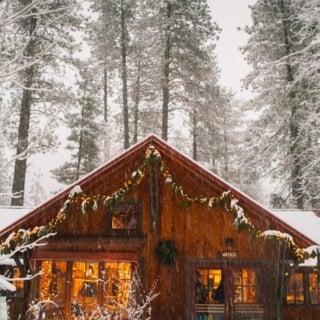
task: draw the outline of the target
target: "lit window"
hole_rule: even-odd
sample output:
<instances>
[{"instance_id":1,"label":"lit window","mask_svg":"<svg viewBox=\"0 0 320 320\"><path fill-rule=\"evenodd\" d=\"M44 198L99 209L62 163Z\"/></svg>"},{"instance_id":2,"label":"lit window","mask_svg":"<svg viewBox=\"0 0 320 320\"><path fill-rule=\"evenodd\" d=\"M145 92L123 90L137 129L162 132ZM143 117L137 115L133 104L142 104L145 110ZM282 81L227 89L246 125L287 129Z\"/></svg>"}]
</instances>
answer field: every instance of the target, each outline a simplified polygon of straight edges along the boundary
<instances>
[{"instance_id":1,"label":"lit window","mask_svg":"<svg viewBox=\"0 0 320 320\"><path fill-rule=\"evenodd\" d=\"M116 233L125 234L136 234L140 227L140 202L135 200L130 200L124 202L118 203L114 209L110 211L110 215L108 215L109 220L108 224L112 234Z\"/></svg>"},{"instance_id":2,"label":"lit window","mask_svg":"<svg viewBox=\"0 0 320 320\"><path fill-rule=\"evenodd\" d=\"M195 304L196 318L205 319L223 319L224 307L224 284L222 272L222 269L202 269L200 268L195 271Z\"/></svg>"},{"instance_id":3,"label":"lit window","mask_svg":"<svg viewBox=\"0 0 320 320\"><path fill-rule=\"evenodd\" d=\"M195 292L196 296L195 299L196 303L223 303L224 297L224 292L222 292L223 284L222 273L222 269L198 269L196 272L196 277Z\"/></svg>"},{"instance_id":4,"label":"lit window","mask_svg":"<svg viewBox=\"0 0 320 320\"><path fill-rule=\"evenodd\" d=\"M128 303L129 299L129 290L132 278L132 263L118 261L108 262L86 261L41 261L41 270L42 272L39 283L39 300L46 302L43 306L43 312L47 318L64 315L68 317L77 317L85 314L90 315L97 309L97 306L107 309L114 310L119 305L124 305Z\"/></svg>"},{"instance_id":5,"label":"lit window","mask_svg":"<svg viewBox=\"0 0 320 320\"><path fill-rule=\"evenodd\" d=\"M242 269L240 270L235 270L234 273L234 278L235 302L238 303L257 303L257 291L258 293L257 286L257 281L256 270L252 269Z\"/></svg>"},{"instance_id":6,"label":"lit window","mask_svg":"<svg viewBox=\"0 0 320 320\"><path fill-rule=\"evenodd\" d=\"M225 319L225 314L228 310L230 303L234 303L234 315L235 319L251 319L260 320L264 319L265 310L262 302L264 295L261 291L262 269L258 267L246 268L240 268L239 264L234 263L233 268L224 268L223 263L216 264L217 268L212 269L204 268L199 268L195 269L194 280L195 289L194 299L196 319Z\"/></svg>"},{"instance_id":7,"label":"lit window","mask_svg":"<svg viewBox=\"0 0 320 320\"><path fill-rule=\"evenodd\" d=\"M47 316L54 316L63 314L65 304L66 296L66 281L67 263L64 261L42 261L41 266L41 274L39 286L39 297L40 301L48 301L43 306L44 311Z\"/></svg>"},{"instance_id":8,"label":"lit window","mask_svg":"<svg viewBox=\"0 0 320 320\"><path fill-rule=\"evenodd\" d=\"M16 290L14 294L15 297L20 298L24 296L24 281L20 280L13 280L12 284L16 287ZM13 270L13 279L18 278L22 278L21 272L19 268L18 267L14 267Z\"/></svg>"},{"instance_id":9,"label":"lit window","mask_svg":"<svg viewBox=\"0 0 320 320\"><path fill-rule=\"evenodd\" d=\"M101 274L104 286L104 299L103 303L109 307L113 305L116 300L118 304L124 304L128 303L129 299L129 291L131 283L132 275L132 266L130 263L122 262L105 262L101 269Z\"/></svg>"},{"instance_id":10,"label":"lit window","mask_svg":"<svg viewBox=\"0 0 320 320\"><path fill-rule=\"evenodd\" d=\"M319 275L315 273L310 273L309 276L309 287L310 303L313 304L320 304L320 284Z\"/></svg>"},{"instance_id":11,"label":"lit window","mask_svg":"<svg viewBox=\"0 0 320 320\"><path fill-rule=\"evenodd\" d=\"M303 273L299 272L301 273L294 273L291 275L289 280L286 299L288 304L303 304L304 302L304 298L303 277Z\"/></svg>"}]
</instances>

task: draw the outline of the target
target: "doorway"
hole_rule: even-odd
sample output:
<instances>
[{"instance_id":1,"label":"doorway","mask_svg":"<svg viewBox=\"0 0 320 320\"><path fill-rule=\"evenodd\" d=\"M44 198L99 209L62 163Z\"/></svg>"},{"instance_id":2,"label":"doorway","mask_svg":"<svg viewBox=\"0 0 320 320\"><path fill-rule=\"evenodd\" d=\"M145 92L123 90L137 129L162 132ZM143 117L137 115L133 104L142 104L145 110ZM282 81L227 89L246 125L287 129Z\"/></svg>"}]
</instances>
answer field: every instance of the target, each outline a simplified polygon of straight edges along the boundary
<instances>
[{"instance_id":1,"label":"doorway","mask_svg":"<svg viewBox=\"0 0 320 320\"><path fill-rule=\"evenodd\" d=\"M194 265L192 269L192 277L195 290L193 299L194 309L194 317L191 319L200 320L263 320L267 319L266 308L266 278L264 275L264 269L262 264L255 264L232 261L221 261L219 262Z\"/></svg>"}]
</instances>

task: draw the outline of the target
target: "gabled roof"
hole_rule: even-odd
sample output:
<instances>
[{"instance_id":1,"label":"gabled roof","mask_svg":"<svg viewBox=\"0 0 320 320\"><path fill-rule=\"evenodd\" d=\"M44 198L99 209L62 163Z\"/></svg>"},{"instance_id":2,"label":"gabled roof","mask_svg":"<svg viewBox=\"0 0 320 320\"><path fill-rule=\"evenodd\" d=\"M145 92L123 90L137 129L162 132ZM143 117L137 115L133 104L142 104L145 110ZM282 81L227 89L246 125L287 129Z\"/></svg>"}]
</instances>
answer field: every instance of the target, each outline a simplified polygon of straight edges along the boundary
<instances>
[{"instance_id":1,"label":"gabled roof","mask_svg":"<svg viewBox=\"0 0 320 320\"><path fill-rule=\"evenodd\" d=\"M175 173L190 183L182 186L191 194L197 190L197 185L207 192L206 196L214 196L219 195L226 191L230 191L239 201L239 205L243 208L246 215L256 227L263 231L270 229L288 233L292 236L296 244L301 247L307 247L316 243L315 239L310 239L307 235L300 232L291 226L285 221L276 216L270 211L216 175L209 171L156 136L151 135L146 138L125 151L121 154L95 170L83 178L71 185L61 192L26 215L0 231L0 239L4 240L11 232L15 231L19 228L27 229L47 222L55 216L63 205L70 192L75 186L80 185L82 189L86 193L90 192L96 193L100 192L103 186L103 191L112 193L116 188L120 188L132 173L133 171L137 169L143 160L144 153L151 144L160 152L161 158L175 177Z\"/></svg>"}]
</instances>

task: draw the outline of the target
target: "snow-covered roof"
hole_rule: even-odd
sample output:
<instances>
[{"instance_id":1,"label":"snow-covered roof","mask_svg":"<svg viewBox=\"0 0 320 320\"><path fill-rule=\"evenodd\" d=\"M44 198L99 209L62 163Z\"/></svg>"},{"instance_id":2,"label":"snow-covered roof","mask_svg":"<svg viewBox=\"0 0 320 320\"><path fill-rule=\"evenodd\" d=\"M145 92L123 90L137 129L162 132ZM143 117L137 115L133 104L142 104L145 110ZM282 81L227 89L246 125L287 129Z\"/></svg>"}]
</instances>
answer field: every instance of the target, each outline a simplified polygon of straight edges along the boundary
<instances>
[{"instance_id":1,"label":"snow-covered roof","mask_svg":"<svg viewBox=\"0 0 320 320\"><path fill-rule=\"evenodd\" d=\"M10 291L12 292L16 291L16 287L7 281L7 280L0 276L0 290Z\"/></svg>"},{"instance_id":2,"label":"snow-covered roof","mask_svg":"<svg viewBox=\"0 0 320 320\"><path fill-rule=\"evenodd\" d=\"M0 206L0 230L2 230L14 223L21 218L31 211L31 208L24 207L8 206Z\"/></svg>"},{"instance_id":3,"label":"snow-covered roof","mask_svg":"<svg viewBox=\"0 0 320 320\"><path fill-rule=\"evenodd\" d=\"M320 212L310 210L310 211L283 209L276 210L272 208L271 213L292 227L312 240L316 243L320 245Z\"/></svg>"}]
</instances>

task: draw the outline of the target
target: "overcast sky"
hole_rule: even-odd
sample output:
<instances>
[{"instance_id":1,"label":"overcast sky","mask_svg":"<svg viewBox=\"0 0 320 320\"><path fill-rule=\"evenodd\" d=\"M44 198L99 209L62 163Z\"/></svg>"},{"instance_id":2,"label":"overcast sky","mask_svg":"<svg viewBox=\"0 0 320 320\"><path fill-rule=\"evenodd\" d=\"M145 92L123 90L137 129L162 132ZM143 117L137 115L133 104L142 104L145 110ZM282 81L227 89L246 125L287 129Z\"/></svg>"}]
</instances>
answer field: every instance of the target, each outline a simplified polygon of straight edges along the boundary
<instances>
[{"instance_id":1,"label":"overcast sky","mask_svg":"<svg viewBox=\"0 0 320 320\"><path fill-rule=\"evenodd\" d=\"M249 69L238 48L246 44L247 39L247 35L242 31L237 30L238 27L243 27L247 25L251 25L250 9L247 7L251 4L255 4L256 0L207 0L210 6L214 21L217 22L222 31L220 35L220 39L217 44L217 59L221 72L221 84L234 90L240 96L245 98L248 94L245 92L241 92L241 87L240 79L243 78Z\"/></svg>"}]
</instances>

